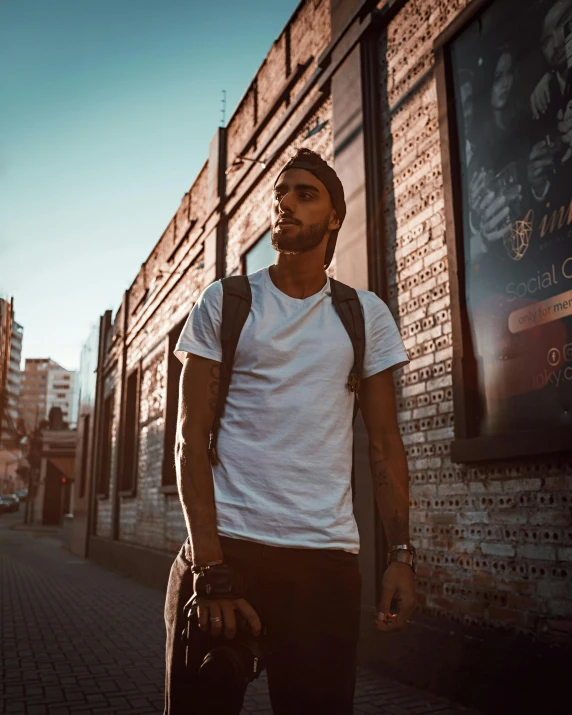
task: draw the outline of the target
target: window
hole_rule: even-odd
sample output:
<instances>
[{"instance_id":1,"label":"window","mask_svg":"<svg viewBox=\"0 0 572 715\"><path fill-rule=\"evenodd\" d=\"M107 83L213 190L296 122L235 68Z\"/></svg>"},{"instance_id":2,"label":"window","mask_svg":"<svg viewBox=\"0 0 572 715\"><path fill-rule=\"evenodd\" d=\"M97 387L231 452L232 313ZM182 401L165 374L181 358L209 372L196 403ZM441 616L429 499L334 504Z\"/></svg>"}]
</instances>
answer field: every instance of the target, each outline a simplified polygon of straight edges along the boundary
<instances>
[{"instance_id":1,"label":"window","mask_svg":"<svg viewBox=\"0 0 572 715\"><path fill-rule=\"evenodd\" d=\"M69 381L71 379L69 375L66 375L62 376L62 378L64 381Z\"/></svg>"},{"instance_id":2,"label":"window","mask_svg":"<svg viewBox=\"0 0 572 715\"><path fill-rule=\"evenodd\" d=\"M243 270L246 275L250 274L275 263L276 259L276 251L272 248L270 231L268 231L243 255Z\"/></svg>"},{"instance_id":3,"label":"window","mask_svg":"<svg viewBox=\"0 0 572 715\"><path fill-rule=\"evenodd\" d=\"M90 415L83 416L82 425L83 430L82 434L82 438L80 475L79 494L80 498L85 497L85 491L87 466L89 439Z\"/></svg>"},{"instance_id":4,"label":"window","mask_svg":"<svg viewBox=\"0 0 572 715\"><path fill-rule=\"evenodd\" d=\"M127 381L125 405L125 416L119 485L119 490L131 494L135 492L137 473L137 461L139 425L139 412L140 370L138 368L132 372Z\"/></svg>"},{"instance_id":5,"label":"window","mask_svg":"<svg viewBox=\"0 0 572 715\"><path fill-rule=\"evenodd\" d=\"M98 494L104 496L108 496L111 472L111 448L113 421L113 407L114 393L112 393L104 400L103 411L103 424L102 435L101 458L99 473Z\"/></svg>"},{"instance_id":6,"label":"window","mask_svg":"<svg viewBox=\"0 0 572 715\"><path fill-rule=\"evenodd\" d=\"M65 399L66 395L65 393L57 393L56 396L57 399Z\"/></svg>"},{"instance_id":7,"label":"window","mask_svg":"<svg viewBox=\"0 0 572 715\"><path fill-rule=\"evenodd\" d=\"M186 320L185 319L169 332L167 347L168 352L167 361L167 379L166 400L163 467L162 476L162 485L176 485L176 474L174 453L175 448L179 393L179 382L182 369L182 364L173 352Z\"/></svg>"}]
</instances>

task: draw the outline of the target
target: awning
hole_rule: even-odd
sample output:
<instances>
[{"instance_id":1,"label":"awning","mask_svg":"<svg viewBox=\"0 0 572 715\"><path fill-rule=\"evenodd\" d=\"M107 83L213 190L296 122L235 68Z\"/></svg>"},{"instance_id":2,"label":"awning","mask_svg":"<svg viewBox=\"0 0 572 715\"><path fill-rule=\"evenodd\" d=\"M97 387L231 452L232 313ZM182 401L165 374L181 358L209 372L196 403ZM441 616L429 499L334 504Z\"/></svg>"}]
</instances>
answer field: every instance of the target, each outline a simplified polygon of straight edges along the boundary
<instances>
[{"instance_id":1,"label":"awning","mask_svg":"<svg viewBox=\"0 0 572 715\"><path fill-rule=\"evenodd\" d=\"M53 457L49 457L49 461L58 469L69 479L75 479L75 457Z\"/></svg>"}]
</instances>

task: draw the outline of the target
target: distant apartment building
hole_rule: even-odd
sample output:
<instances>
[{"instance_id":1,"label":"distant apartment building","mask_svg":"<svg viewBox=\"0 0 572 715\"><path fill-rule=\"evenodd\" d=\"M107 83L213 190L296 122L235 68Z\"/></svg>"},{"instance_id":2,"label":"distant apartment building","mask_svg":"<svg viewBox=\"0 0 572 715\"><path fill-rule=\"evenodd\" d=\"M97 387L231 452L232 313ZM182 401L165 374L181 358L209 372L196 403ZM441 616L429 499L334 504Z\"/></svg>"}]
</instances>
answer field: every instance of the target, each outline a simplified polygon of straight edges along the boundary
<instances>
[{"instance_id":1,"label":"distant apartment building","mask_svg":"<svg viewBox=\"0 0 572 715\"><path fill-rule=\"evenodd\" d=\"M64 421L72 426L77 419L77 409L75 395L75 372L66 370L50 358L36 358L34 359L26 359L22 393L22 414L28 432L34 430L41 420L48 419L51 407L61 407Z\"/></svg>"},{"instance_id":2,"label":"distant apartment building","mask_svg":"<svg viewBox=\"0 0 572 715\"><path fill-rule=\"evenodd\" d=\"M13 302L0 298L0 398L3 408L0 412L2 423L2 441L5 446L12 447L17 443L17 428L18 420L21 416L21 373L20 369L23 334L23 327L14 320L14 311Z\"/></svg>"},{"instance_id":3,"label":"distant apartment building","mask_svg":"<svg viewBox=\"0 0 572 715\"><path fill-rule=\"evenodd\" d=\"M24 328L17 322L13 320L10 341L10 350L7 379L7 402L6 409L12 424L17 427L18 421L21 417L21 388L22 384L21 361L23 337Z\"/></svg>"},{"instance_id":4,"label":"distant apartment building","mask_svg":"<svg viewBox=\"0 0 572 715\"><path fill-rule=\"evenodd\" d=\"M77 420L77 397L76 373L62 368L48 370L48 377L46 407L46 419L52 407L60 407L62 411L64 421L68 423L71 428L75 427Z\"/></svg>"}]
</instances>

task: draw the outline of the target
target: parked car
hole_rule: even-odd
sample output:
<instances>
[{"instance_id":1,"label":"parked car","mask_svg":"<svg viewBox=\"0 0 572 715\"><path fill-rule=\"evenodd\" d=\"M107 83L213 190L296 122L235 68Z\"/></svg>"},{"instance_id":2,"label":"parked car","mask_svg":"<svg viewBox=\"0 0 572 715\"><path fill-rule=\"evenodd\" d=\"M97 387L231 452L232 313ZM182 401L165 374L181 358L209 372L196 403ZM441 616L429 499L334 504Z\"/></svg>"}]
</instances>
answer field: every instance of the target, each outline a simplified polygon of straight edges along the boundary
<instances>
[{"instance_id":1,"label":"parked car","mask_svg":"<svg viewBox=\"0 0 572 715\"><path fill-rule=\"evenodd\" d=\"M8 511L9 505L8 501L4 500L2 496L0 496L0 515Z\"/></svg>"},{"instance_id":2,"label":"parked car","mask_svg":"<svg viewBox=\"0 0 572 715\"><path fill-rule=\"evenodd\" d=\"M15 494L6 494L1 496L2 501L6 504L4 511L17 512L19 509L19 505L20 501L19 497Z\"/></svg>"},{"instance_id":3,"label":"parked car","mask_svg":"<svg viewBox=\"0 0 572 715\"><path fill-rule=\"evenodd\" d=\"M28 494L28 489L19 489L21 490L16 490L15 494L17 495L20 501L20 502L24 502L27 500Z\"/></svg>"}]
</instances>

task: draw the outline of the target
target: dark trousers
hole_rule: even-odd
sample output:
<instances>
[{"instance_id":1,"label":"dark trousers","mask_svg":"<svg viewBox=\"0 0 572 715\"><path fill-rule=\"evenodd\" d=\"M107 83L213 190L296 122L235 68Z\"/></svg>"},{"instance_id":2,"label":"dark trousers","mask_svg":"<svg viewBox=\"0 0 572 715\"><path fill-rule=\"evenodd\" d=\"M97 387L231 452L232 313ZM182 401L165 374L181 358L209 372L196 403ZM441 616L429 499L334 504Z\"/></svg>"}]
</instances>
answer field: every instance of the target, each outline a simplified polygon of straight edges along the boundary
<instances>
[{"instance_id":1,"label":"dark trousers","mask_svg":"<svg viewBox=\"0 0 572 715\"><path fill-rule=\"evenodd\" d=\"M356 654L359 631L361 592L361 577L357 555L340 550L288 548L264 545L221 536L220 540L226 562L245 577L247 587L246 598L257 612L265 629L269 649L266 665L270 698L274 715L352 715L356 672ZM193 695L193 680L185 667L185 650L181 635L185 627L184 607L193 594L193 579L191 571L191 550L187 539L172 566L165 605L165 617L167 633L165 706L164 715L201 715Z\"/></svg>"}]
</instances>

